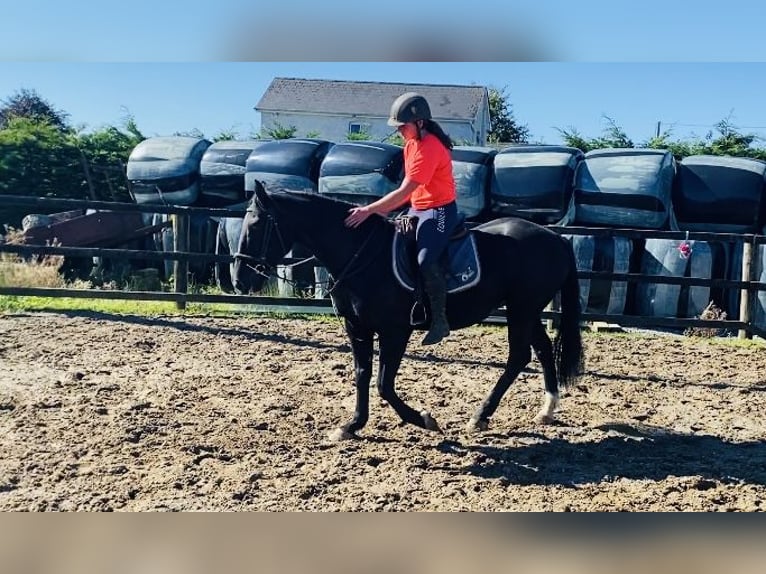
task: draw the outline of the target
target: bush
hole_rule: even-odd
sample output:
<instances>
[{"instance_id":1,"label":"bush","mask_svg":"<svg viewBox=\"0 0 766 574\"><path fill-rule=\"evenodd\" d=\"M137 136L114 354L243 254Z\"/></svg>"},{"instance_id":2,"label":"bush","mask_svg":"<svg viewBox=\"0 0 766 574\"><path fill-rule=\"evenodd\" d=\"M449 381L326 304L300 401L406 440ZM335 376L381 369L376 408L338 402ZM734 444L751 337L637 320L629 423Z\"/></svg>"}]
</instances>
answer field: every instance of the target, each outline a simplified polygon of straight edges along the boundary
<instances>
[{"instance_id":1,"label":"bush","mask_svg":"<svg viewBox=\"0 0 766 574\"><path fill-rule=\"evenodd\" d=\"M712 338L717 336L721 336L725 334L725 329L715 328L691 327L684 331L684 335L695 337ZM727 317L727 313L719 308L713 301L710 301L708 305L699 316L698 318L702 320L717 320L724 321Z\"/></svg>"},{"instance_id":2,"label":"bush","mask_svg":"<svg viewBox=\"0 0 766 574\"><path fill-rule=\"evenodd\" d=\"M58 255L36 256L25 259L17 254L9 253L0 253L0 286L7 287L26 287L59 288L65 286L65 281L60 272L65 257ZM9 229L5 236L4 241L10 244L23 244L23 232L13 229Z\"/></svg>"}]
</instances>

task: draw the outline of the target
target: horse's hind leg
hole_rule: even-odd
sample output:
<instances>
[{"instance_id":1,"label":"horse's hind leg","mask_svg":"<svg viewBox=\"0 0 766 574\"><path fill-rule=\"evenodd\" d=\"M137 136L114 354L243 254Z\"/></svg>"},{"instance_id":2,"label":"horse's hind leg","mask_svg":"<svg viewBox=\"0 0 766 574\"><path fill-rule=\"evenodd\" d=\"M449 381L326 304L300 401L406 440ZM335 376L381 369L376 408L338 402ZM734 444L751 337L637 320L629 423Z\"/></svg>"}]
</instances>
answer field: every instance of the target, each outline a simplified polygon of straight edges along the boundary
<instances>
[{"instance_id":1,"label":"horse's hind leg","mask_svg":"<svg viewBox=\"0 0 766 574\"><path fill-rule=\"evenodd\" d=\"M470 432L486 430L489 426L489 420L496 410L503 396L521 371L530 361L532 356L530 348L534 321L540 319L520 321L516 320L513 324L509 319L508 330L509 354L505 370L502 374L492 390L486 397L469 422L467 428Z\"/></svg>"},{"instance_id":2,"label":"horse's hind leg","mask_svg":"<svg viewBox=\"0 0 766 574\"><path fill-rule=\"evenodd\" d=\"M377 388L380 396L391 405L402 421L430 430L441 432L440 428L432 416L426 411L418 412L406 404L398 395L395 388L395 378L402 360L410 334L406 332L379 334L379 369L377 383Z\"/></svg>"},{"instance_id":3,"label":"horse's hind leg","mask_svg":"<svg viewBox=\"0 0 766 574\"><path fill-rule=\"evenodd\" d=\"M554 422L553 414L559 402L558 382L555 365L552 343L548 335L542 322L538 321L532 333L532 344L543 371L545 391L545 397L541 409L535 418L535 422L543 424L549 424Z\"/></svg>"}]
</instances>

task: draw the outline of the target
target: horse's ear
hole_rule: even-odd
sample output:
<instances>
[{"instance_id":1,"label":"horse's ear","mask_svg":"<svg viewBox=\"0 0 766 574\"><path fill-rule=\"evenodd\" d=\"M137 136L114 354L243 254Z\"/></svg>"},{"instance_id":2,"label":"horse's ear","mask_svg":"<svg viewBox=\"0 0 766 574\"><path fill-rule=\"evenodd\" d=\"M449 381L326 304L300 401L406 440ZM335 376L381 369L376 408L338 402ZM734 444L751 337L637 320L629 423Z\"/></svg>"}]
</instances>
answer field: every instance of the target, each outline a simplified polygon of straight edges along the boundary
<instances>
[{"instance_id":1,"label":"horse's ear","mask_svg":"<svg viewBox=\"0 0 766 574\"><path fill-rule=\"evenodd\" d=\"M257 203L261 205L265 208L268 208L271 204L271 199L263 184L257 180L256 183L254 192Z\"/></svg>"}]
</instances>

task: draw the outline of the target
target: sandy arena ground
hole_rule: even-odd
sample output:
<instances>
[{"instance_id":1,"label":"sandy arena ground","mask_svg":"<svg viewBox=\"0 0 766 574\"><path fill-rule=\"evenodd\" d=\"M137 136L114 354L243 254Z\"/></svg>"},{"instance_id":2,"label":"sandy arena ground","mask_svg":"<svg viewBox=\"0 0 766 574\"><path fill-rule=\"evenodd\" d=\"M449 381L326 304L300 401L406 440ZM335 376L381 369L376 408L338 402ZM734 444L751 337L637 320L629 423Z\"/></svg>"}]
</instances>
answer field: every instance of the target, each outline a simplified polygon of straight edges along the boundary
<instances>
[{"instance_id":1,"label":"sandy arena ground","mask_svg":"<svg viewBox=\"0 0 766 574\"><path fill-rule=\"evenodd\" d=\"M503 327L475 327L457 332L436 348L422 348L414 336L398 377L398 391L412 406L430 410L444 430L444 436L401 424L393 411L373 393L370 421L358 440L331 443L327 433L349 417L354 405L352 358L339 321L237 317L165 317L150 319L118 315L29 313L0 315L0 510L123 510L313 510L708 511L756 511L764 508L766 488L766 345L737 346L718 341L656 335L586 335L587 372L578 384L564 394L556 426L537 426L532 420L542 401L542 375L535 361L509 390L488 431L477 436L464 433L465 422L501 373L507 348Z\"/></svg>"}]
</instances>

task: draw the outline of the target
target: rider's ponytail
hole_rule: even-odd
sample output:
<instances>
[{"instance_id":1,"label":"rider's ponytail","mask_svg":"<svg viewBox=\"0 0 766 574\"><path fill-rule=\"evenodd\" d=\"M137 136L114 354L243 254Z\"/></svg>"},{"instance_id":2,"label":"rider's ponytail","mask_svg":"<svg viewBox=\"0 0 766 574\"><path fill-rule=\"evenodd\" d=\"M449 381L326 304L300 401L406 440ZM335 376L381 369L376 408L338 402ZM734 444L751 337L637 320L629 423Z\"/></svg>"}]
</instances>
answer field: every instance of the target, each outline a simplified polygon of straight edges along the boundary
<instances>
[{"instance_id":1,"label":"rider's ponytail","mask_svg":"<svg viewBox=\"0 0 766 574\"><path fill-rule=\"evenodd\" d=\"M454 144L450 137L444 131L438 123L432 119L425 119L424 122L424 128L429 132L436 136L445 148L449 150L453 148Z\"/></svg>"}]
</instances>

